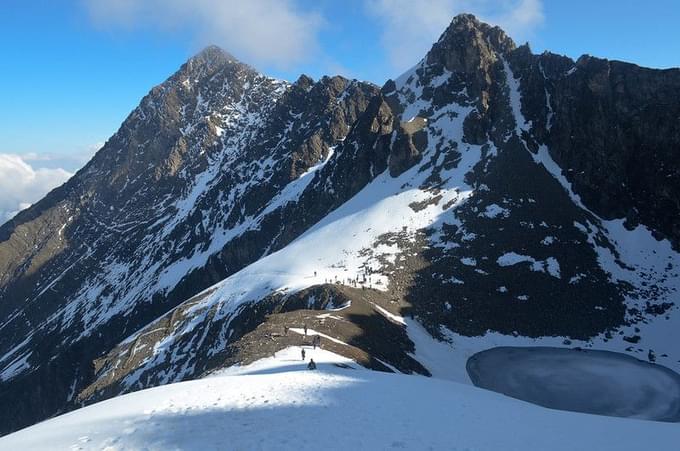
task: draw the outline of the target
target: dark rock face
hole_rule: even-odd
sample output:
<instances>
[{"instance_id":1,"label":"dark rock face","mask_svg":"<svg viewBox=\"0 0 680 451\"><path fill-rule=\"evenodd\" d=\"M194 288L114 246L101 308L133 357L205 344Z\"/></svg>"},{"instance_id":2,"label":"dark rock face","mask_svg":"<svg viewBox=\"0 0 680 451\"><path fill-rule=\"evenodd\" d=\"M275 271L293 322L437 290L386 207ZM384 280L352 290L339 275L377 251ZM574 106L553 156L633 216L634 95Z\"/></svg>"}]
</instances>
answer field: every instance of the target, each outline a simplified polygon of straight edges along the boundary
<instances>
[{"instance_id":1,"label":"dark rock face","mask_svg":"<svg viewBox=\"0 0 680 451\"><path fill-rule=\"evenodd\" d=\"M677 220L680 209L680 174L677 169L677 158L680 145L680 105L677 100L680 92L680 69L653 70L626 63L585 56L574 62L564 57L548 53L537 56L531 55L526 48L517 51L510 60L517 75L522 77L523 112L533 125L532 132L538 141L547 145L551 154L564 170L565 175L588 206L605 218L628 217L631 228L641 223L653 228L660 238L665 237L672 241L677 250L680 245L680 226Z\"/></svg>"},{"instance_id":2,"label":"dark rock face","mask_svg":"<svg viewBox=\"0 0 680 451\"><path fill-rule=\"evenodd\" d=\"M390 155L389 163L390 175L397 177L420 161L423 152L427 146L428 136L424 129L427 120L417 117L412 120L401 124L397 132Z\"/></svg>"},{"instance_id":3,"label":"dark rock face","mask_svg":"<svg viewBox=\"0 0 680 451\"><path fill-rule=\"evenodd\" d=\"M472 144L483 144L490 138L499 142L499 136L486 136L494 133L492 124L502 121L504 106L497 103L505 102L504 87L505 74L500 60L515 50L515 44L501 29L479 22L474 16L463 14L456 17L432 48L425 58L425 63L417 74L419 81L423 86L423 97L438 106L463 101L470 102L476 106L464 123L464 134L466 141ZM446 80L442 86L436 86L442 79Z\"/></svg>"},{"instance_id":4,"label":"dark rock face","mask_svg":"<svg viewBox=\"0 0 680 451\"><path fill-rule=\"evenodd\" d=\"M418 273L414 289L407 295L419 317L435 328L442 324L465 335L482 335L488 330L534 337L555 335L587 338L624 322L625 307L618 289L599 265L595 251L584 243L584 237L574 224L593 220L588 214L571 203L566 193L542 168L535 164L518 139L512 138L494 160L471 176L485 187L458 209L457 215L463 225L446 227L443 242L456 243L454 248L443 250L437 247L423 250L423 257L431 263ZM497 263L507 253L525 255L542 262L559 261L559 273L536 269L531 262L502 266ZM572 283L576 276L580 283Z\"/></svg>"},{"instance_id":5,"label":"dark rock face","mask_svg":"<svg viewBox=\"0 0 680 451\"><path fill-rule=\"evenodd\" d=\"M476 98L479 112L483 115L489 107L490 89L494 82L494 76L497 72L497 64L499 56L505 55L515 48L514 42L498 27L492 27L479 21L472 15L464 14L455 17L447 29L433 46L426 58L429 67L435 66L441 66L448 71L459 75L463 80L471 98Z\"/></svg>"},{"instance_id":6,"label":"dark rock face","mask_svg":"<svg viewBox=\"0 0 680 451\"><path fill-rule=\"evenodd\" d=\"M414 347L405 329L384 313L415 318L435 337L444 338L446 330L469 337L492 331L515 336L621 340L646 353L650 345L643 330L624 331L623 326L644 327L652 318L673 315L680 258L671 253L663 266L647 265L651 253L634 262L606 220L625 218L628 229L640 224L680 246L680 171L678 164L680 70L660 71L588 57L576 61L552 54L533 55L526 46L517 48L503 31L463 14L455 19L419 65L382 88L338 77L324 77L317 82L304 75L291 84L267 78L215 47L206 49L148 95L101 151L74 178L0 228L0 424L4 433L75 406L136 389L197 377L223 366L253 360L286 345L287 340L260 342L291 318L316 318L317 309L334 309L350 300L353 306L323 329L349 340L337 349L373 368L430 374L412 355ZM366 276L384 275L389 284L379 290L354 282L314 284L290 293L268 285L233 310L229 306L239 294L228 290L234 273L287 246L325 218L378 183L385 198L369 198L375 203L416 190L420 196L407 204L413 213L359 252ZM385 246L399 250L391 256L380 253ZM366 234L373 225L345 233ZM304 249L300 259L310 258L315 249ZM21 404L22 412L3 407Z\"/></svg>"},{"instance_id":7,"label":"dark rock face","mask_svg":"<svg viewBox=\"0 0 680 451\"><path fill-rule=\"evenodd\" d=\"M601 232L585 231L580 224L599 224L597 216L607 219L625 217L630 228L643 224L678 247L672 226L658 227L662 222L670 223L668 212L677 217L680 210L666 201L657 215L649 210L665 196L641 185L654 185L660 172L674 166L668 158L678 150L673 129L668 136L641 132L654 126L638 113L680 92L676 84L663 82L680 71L655 71L621 63L599 60L598 74L584 75L585 57L576 62L552 54L532 55L526 46L518 48L497 28L492 28L469 16L458 16L414 72L403 76L400 103L408 102L418 89L431 102L417 113L432 119L434 109L449 104L474 105L462 123L462 144L479 145L498 156L484 156L466 178L475 191L473 196L456 209L456 220L434 226L430 233L440 234L445 246L425 248L420 254L429 263L419 270L405 298L433 335L439 335L440 326L465 335L482 335L489 330L534 337L562 335L584 340L627 323L631 317L640 320L639 307L625 304L628 297L643 298L660 307L664 296L674 297L675 288L659 288L655 283L663 284L679 261L668 261L667 274L654 278L652 291L646 288L647 282L633 290L629 284L612 283L610 274L603 270L601 252L586 244L588 237L583 233L596 233L603 246L613 248ZM532 160L543 144L588 209L575 204L553 176ZM628 72L630 77L655 77L642 91L646 96L626 96L615 72ZM639 168L654 166L657 176L646 180L628 172L637 164ZM633 199L644 193L649 203L644 207L650 219L642 221ZM678 104L670 101L665 120L670 124ZM656 156L627 150L639 145L649 147ZM432 177L425 189L440 189L441 177ZM501 265L505 258L527 258L526 263ZM635 113L634 135L613 132L628 129ZM634 196L620 193L630 193L631 177L639 189ZM513 78L517 82L518 98L513 100ZM431 163L434 176L439 155L435 154ZM673 191L673 181L663 187L666 193ZM580 70L583 81L575 82ZM557 271L545 270L552 263ZM390 92L400 89L398 82Z\"/></svg>"}]
</instances>

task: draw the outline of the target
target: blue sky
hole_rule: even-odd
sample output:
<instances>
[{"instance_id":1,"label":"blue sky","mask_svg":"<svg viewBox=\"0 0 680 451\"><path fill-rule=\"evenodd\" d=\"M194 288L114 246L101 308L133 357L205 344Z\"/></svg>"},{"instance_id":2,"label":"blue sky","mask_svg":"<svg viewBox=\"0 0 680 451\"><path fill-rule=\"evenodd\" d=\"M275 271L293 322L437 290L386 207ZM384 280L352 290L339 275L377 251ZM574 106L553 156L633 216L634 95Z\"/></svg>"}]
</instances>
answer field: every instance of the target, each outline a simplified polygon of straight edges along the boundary
<instances>
[{"instance_id":1,"label":"blue sky","mask_svg":"<svg viewBox=\"0 0 680 451\"><path fill-rule=\"evenodd\" d=\"M505 27L518 42L528 40L535 51L549 50L575 57L583 53L634 62L651 67L680 67L680 2L665 0L643 2L630 0L431 0L427 1L377 0L358 1L250 0L261 9L247 7L235 13L237 20L230 18L240 2L211 0L3 0L0 12L0 100L0 154L18 154L48 166L62 166L71 171L112 134L148 90L171 74L192 54L212 41L268 74L291 80L303 72L315 77L332 72L382 83L418 60L456 12L471 11ZM256 32L264 27L273 31L269 35Z\"/></svg>"}]
</instances>

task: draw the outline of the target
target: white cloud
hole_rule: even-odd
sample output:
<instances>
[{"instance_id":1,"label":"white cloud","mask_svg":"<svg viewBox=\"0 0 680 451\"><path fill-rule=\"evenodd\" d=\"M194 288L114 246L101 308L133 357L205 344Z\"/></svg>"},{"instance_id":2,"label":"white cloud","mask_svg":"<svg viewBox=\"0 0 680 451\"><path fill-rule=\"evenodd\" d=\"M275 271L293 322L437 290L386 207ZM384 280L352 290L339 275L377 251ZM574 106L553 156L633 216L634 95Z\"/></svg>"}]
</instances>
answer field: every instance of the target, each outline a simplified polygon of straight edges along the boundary
<instances>
[{"instance_id":1,"label":"white cloud","mask_svg":"<svg viewBox=\"0 0 680 451\"><path fill-rule=\"evenodd\" d=\"M142 28L165 31L184 29L193 32L199 44L218 44L246 62L256 64L272 64L285 68L313 56L318 48L317 34L324 21L318 13L299 11L291 0L247 0L235 1L213 0L83 0L95 22L105 27Z\"/></svg>"},{"instance_id":2,"label":"white cloud","mask_svg":"<svg viewBox=\"0 0 680 451\"><path fill-rule=\"evenodd\" d=\"M90 145L84 146L72 152L66 153L37 153L35 152L21 153L21 159L25 162L32 166L47 169L63 169L68 172L74 172L83 167L104 144L103 142L98 142Z\"/></svg>"},{"instance_id":3,"label":"white cloud","mask_svg":"<svg viewBox=\"0 0 680 451\"><path fill-rule=\"evenodd\" d=\"M456 14L463 13L472 13L485 22L500 26L512 37L520 42L529 38L538 25L544 23L542 0L372 0L368 4L368 12L377 18L383 25L381 39L392 66L397 72L395 76L417 63L422 58L445 29Z\"/></svg>"},{"instance_id":4,"label":"white cloud","mask_svg":"<svg viewBox=\"0 0 680 451\"><path fill-rule=\"evenodd\" d=\"M73 174L61 168L34 167L20 155L8 154L0 154L0 224L13 217L19 211L26 208L41 198L52 189L63 184ZM39 161L38 155L32 161Z\"/></svg>"}]
</instances>

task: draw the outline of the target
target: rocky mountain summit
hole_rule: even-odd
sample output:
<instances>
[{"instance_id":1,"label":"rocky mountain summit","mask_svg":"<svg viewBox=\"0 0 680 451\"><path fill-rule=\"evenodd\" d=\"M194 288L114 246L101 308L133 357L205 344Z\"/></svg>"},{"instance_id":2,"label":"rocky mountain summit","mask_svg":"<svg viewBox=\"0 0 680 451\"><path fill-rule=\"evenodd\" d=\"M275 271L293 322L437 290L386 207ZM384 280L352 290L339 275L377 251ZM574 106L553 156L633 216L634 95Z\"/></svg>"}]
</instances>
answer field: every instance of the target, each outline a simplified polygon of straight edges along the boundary
<instances>
[{"instance_id":1,"label":"rocky mountain summit","mask_svg":"<svg viewBox=\"0 0 680 451\"><path fill-rule=\"evenodd\" d=\"M268 78L214 46L205 49L147 95L93 159L68 182L0 228L0 432L5 433L76 406L150 386L200 377L225 366L248 363L306 338L283 331L307 323L322 334L322 344L373 369L458 378L468 356L493 344L544 344L618 350L680 370L678 294L680 287L680 169L677 158L680 147L680 70L656 70L585 56L576 61L549 53L534 56L527 45L517 47L505 33L468 15L459 15L418 65L381 87L336 76L315 81L303 75L293 84ZM422 349L439 348L437 357Z\"/></svg>"},{"instance_id":2,"label":"rocky mountain summit","mask_svg":"<svg viewBox=\"0 0 680 451\"><path fill-rule=\"evenodd\" d=\"M133 332L192 295L289 242L293 237L280 227L282 207L295 199L317 167L329 158L335 146L377 92L377 87L336 76L315 82L304 76L293 85L266 77L217 48L210 47L194 57L163 84L152 89L117 132L82 170L63 186L1 227L0 347L3 385L40 387L27 396L35 401L27 404L25 388L3 390L1 396L19 400L28 413L44 409L40 416L52 413L73 398L78 386L92 378L92 360ZM4 426L21 420L14 409L0 412Z\"/></svg>"}]
</instances>

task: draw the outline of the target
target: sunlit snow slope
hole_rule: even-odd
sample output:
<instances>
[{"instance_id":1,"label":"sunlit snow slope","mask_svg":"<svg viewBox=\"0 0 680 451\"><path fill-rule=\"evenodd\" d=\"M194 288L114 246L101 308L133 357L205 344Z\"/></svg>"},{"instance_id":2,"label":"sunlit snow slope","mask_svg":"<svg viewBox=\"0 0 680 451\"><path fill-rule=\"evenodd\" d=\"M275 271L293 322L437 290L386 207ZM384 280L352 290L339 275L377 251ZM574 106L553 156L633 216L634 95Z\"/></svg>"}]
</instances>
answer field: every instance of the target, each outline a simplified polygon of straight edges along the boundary
<instances>
[{"instance_id":1,"label":"sunlit snow slope","mask_svg":"<svg viewBox=\"0 0 680 451\"><path fill-rule=\"evenodd\" d=\"M43 450L116 450L307 449L350 449L525 450L529 449L558 450L673 450L680 440L680 429L674 424L612 418L556 411L539 407L476 388L442 380L367 371L347 359L326 351L307 349L307 356L320 364L317 371L306 370L298 348L289 348L244 368L232 368L212 377L145 390L106 401L69 413L0 439L0 449Z\"/></svg>"}]
</instances>

